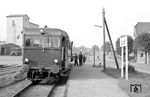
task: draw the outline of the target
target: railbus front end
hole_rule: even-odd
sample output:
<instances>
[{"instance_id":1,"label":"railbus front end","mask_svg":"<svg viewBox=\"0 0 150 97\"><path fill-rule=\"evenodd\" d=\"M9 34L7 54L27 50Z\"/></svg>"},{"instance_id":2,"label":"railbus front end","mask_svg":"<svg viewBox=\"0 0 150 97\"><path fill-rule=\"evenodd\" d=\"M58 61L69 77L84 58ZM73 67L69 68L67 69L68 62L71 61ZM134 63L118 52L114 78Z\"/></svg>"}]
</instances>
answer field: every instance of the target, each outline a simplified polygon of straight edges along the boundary
<instances>
[{"instance_id":1,"label":"railbus front end","mask_svg":"<svg viewBox=\"0 0 150 97\"><path fill-rule=\"evenodd\" d=\"M68 57L69 43L69 38L67 33L59 29L41 28L29 28L24 30L23 39L24 39L23 56L24 63L28 64L29 66L29 70L27 74L27 78L32 81L34 81L46 79L56 81L60 79L60 77L62 77L67 69L68 69Z\"/></svg>"}]
</instances>

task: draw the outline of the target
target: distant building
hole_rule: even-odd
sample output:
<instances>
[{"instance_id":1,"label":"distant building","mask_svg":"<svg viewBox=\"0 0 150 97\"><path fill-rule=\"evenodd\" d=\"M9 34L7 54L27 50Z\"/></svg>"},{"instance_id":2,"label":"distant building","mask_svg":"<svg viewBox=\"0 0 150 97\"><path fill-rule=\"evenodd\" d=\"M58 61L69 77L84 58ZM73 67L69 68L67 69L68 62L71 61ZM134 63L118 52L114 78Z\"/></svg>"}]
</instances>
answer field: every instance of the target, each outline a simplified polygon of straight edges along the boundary
<instances>
[{"instance_id":1,"label":"distant building","mask_svg":"<svg viewBox=\"0 0 150 97\"><path fill-rule=\"evenodd\" d=\"M142 33L147 32L149 32L150 34L150 22L139 22L135 25L134 30L134 35L135 37Z\"/></svg>"},{"instance_id":2,"label":"distant building","mask_svg":"<svg viewBox=\"0 0 150 97\"><path fill-rule=\"evenodd\" d=\"M8 16L7 17L7 43L13 43L19 45L21 48L22 46L22 37L23 29L26 28L37 28L40 26L36 24L30 22L29 19L28 15L10 15Z\"/></svg>"},{"instance_id":3,"label":"distant building","mask_svg":"<svg viewBox=\"0 0 150 97\"><path fill-rule=\"evenodd\" d=\"M139 22L135 25L134 30L134 37L136 37L142 33L146 32L150 33L150 22ZM139 51L137 53L137 62L140 63L145 63L145 58L147 55L147 63L150 63L149 58L150 60L150 53L145 54L145 52Z\"/></svg>"},{"instance_id":4,"label":"distant building","mask_svg":"<svg viewBox=\"0 0 150 97\"><path fill-rule=\"evenodd\" d=\"M20 46L17 45L12 43L2 43L4 44L0 44L0 55L11 55L11 50L14 50L12 49L17 48L21 50ZM20 52L21 54L21 51Z\"/></svg>"}]
</instances>

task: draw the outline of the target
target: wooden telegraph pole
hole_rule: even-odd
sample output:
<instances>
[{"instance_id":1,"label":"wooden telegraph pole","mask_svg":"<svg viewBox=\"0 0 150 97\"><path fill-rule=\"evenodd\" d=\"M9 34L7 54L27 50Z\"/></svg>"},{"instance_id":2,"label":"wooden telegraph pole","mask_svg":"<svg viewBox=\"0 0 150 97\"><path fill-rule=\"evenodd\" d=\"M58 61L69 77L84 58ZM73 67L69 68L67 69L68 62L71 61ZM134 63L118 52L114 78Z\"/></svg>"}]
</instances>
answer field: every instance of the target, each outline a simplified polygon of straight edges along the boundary
<instances>
[{"instance_id":1,"label":"wooden telegraph pole","mask_svg":"<svg viewBox=\"0 0 150 97\"><path fill-rule=\"evenodd\" d=\"M103 71L105 71L105 9L103 7L102 14L103 26Z\"/></svg>"},{"instance_id":2,"label":"wooden telegraph pole","mask_svg":"<svg viewBox=\"0 0 150 97\"><path fill-rule=\"evenodd\" d=\"M104 20L107 31L109 38L112 48L114 56L114 57L116 64L118 70L119 68L119 66L117 60L116 54L114 49L112 40L110 34L107 23L105 17Z\"/></svg>"},{"instance_id":3,"label":"wooden telegraph pole","mask_svg":"<svg viewBox=\"0 0 150 97\"><path fill-rule=\"evenodd\" d=\"M73 60L73 53L72 55L73 49L73 42L71 42L71 63Z\"/></svg>"},{"instance_id":4,"label":"wooden telegraph pole","mask_svg":"<svg viewBox=\"0 0 150 97\"><path fill-rule=\"evenodd\" d=\"M93 50L93 59L94 61L93 66L95 66L95 47Z\"/></svg>"}]
</instances>

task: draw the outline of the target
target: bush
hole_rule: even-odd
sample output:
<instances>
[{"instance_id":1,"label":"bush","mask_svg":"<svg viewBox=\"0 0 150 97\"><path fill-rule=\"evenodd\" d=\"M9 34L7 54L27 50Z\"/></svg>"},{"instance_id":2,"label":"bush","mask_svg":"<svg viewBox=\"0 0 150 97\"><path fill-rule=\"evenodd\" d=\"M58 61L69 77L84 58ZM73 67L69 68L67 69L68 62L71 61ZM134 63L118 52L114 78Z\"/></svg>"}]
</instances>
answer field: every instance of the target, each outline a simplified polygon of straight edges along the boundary
<instances>
[{"instance_id":1,"label":"bush","mask_svg":"<svg viewBox=\"0 0 150 97\"><path fill-rule=\"evenodd\" d=\"M129 56L129 60L128 58L129 61L134 60L135 60L135 56Z\"/></svg>"},{"instance_id":2,"label":"bush","mask_svg":"<svg viewBox=\"0 0 150 97\"><path fill-rule=\"evenodd\" d=\"M133 68L135 67L129 64L128 65L128 71L129 73L133 73L136 72L135 68ZM124 72L125 70L125 64L124 66Z\"/></svg>"}]
</instances>

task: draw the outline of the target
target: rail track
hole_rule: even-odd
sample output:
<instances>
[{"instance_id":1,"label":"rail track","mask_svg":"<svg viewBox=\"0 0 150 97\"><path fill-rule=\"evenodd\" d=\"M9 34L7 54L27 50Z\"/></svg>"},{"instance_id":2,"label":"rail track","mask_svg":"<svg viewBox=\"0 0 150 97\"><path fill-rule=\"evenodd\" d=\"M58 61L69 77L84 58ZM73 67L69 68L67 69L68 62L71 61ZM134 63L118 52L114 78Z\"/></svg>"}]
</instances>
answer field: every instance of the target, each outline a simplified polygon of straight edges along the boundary
<instances>
[{"instance_id":1,"label":"rail track","mask_svg":"<svg viewBox=\"0 0 150 97\"><path fill-rule=\"evenodd\" d=\"M34 83L29 84L29 85L13 96L14 97L67 97L63 95L66 95L66 90L67 90L66 86L67 88L67 83L68 77L64 77L66 78L61 78L63 79L58 82L54 84L42 83L45 81L37 82L36 84Z\"/></svg>"},{"instance_id":2,"label":"rail track","mask_svg":"<svg viewBox=\"0 0 150 97\"><path fill-rule=\"evenodd\" d=\"M39 84L37 85L32 83L26 87L15 95L12 97L51 97L51 95L56 85L56 84L51 85L49 84L50 85L44 84Z\"/></svg>"},{"instance_id":3,"label":"rail track","mask_svg":"<svg viewBox=\"0 0 150 97\"><path fill-rule=\"evenodd\" d=\"M17 72L20 67L21 69L21 65L13 64L15 65L8 65L10 66L6 65L7 66L3 65L3 67L1 64L0 71L0 76L8 74L11 74Z\"/></svg>"},{"instance_id":4,"label":"rail track","mask_svg":"<svg viewBox=\"0 0 150 97\"><path fill-rule=\"evenodd\" d=\"M11 65L0 65L0 70L9 69L14 68L21 67L21 65L15 64Z\"/></svg>"},{"instance_id":5,"label":"rail track","mask_svg":"<svg viewBox=\"0 0 150 97\"><path fill-rule=\"evenodd\" d=\"M41 84L41 82L36 84L32 83L30 84L19 92L12 97L67 97L63 95L66 95L66 90L67 90L66 86L68 78L66 78L61 81L55 84Z\"/></svg>"}]
</instances>

